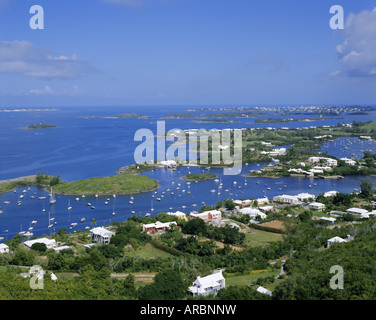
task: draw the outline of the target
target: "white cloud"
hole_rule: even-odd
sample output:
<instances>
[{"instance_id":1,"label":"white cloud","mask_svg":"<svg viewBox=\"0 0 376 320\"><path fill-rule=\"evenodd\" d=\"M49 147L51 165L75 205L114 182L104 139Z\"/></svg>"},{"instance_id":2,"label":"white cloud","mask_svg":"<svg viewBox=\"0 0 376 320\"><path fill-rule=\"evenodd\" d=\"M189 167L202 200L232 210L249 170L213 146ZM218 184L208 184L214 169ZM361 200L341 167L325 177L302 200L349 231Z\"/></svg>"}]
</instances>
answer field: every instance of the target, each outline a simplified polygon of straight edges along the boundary
<instances>
[{"instance_id":1,"label":"white cloud","mask_svg":"<svg viewBox=\"0 0 376 320\"><path fill-rule=\"evenodd\" d=\"M45 86L43 89L33 89L28 92L31 94L39 95L54 94L54 90L52 90L50 86L46 85Z\"/></svg>"},{"instance_id":2,"label":"white cloud","mask_svg":"<svg viewBox=\"0 0 376 320\"><path fill-rule=\"evenodd\" d=\"M0 73L12 73L30 77L50 79L66 79L75 78L86 74L92 70L83 62L79 61L77 55L70 57L63 55L55 55L50 49L38 47L27 41L0 41Z\"/></svg>"},{"instance_id":3,"label":"white cloud","mask_svg":"<svg viewBox=\"0 0 376 320\"><path fill-rule=\"evenodd\" d=\"M376 7L373 11L365 10L357 14L352 13L347 17L344 30L342 30L345 39L343 43L337 46L336 50L338 55L340 64L342 68L341 73L336 73L336 75L351 77L372 77L376 76Z\"/></svg>"}]
</instances>

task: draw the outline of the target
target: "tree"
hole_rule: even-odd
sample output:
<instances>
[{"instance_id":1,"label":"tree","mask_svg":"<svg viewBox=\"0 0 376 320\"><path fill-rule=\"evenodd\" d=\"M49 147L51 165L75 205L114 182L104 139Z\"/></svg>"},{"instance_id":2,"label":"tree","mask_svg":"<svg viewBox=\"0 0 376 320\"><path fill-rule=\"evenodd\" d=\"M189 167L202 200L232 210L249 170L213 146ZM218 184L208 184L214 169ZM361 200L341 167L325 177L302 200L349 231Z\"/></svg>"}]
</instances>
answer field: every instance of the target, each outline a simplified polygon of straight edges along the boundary
<instances>
[{"instance_id":1,"label":"tree","mask_svg":"<svg viewBox=\"0 0 376 320\"><path fill-rule=\"evenodd\" d=\"M362 179L360 183L361 192L360 192L362 196L367 198L368 197L372 194L373 190L373 182L368 178L364 179Z\"/></svg>"},{"instance_id":2,"label":"tree","mask_svg":"<svg viewBox=\"0 0 376 320\"><path fill-rule=\"evenodd\" d=\"M154 283L143 287L139 289L139 300L178 300L183 298L186 294L188 286L184 283L181 275L178 271L174 270L165 270L155 276L155 280Z\"/></svg>"},{"instance_id":3,"label":"tree","mask_svg":"<svg viewBox=\"0 0 376 320\"><path fill-rule=\"evenodd\" d=\"M192 219L190 220L182 226L182 232L184 233L198 235L206 235L207 231L207 227L205 221L201 219L197 218L198 219Z\"/></svg>"},{"instance_id":4,"label":"tree","mask_svg":"<svg viewBox=\"0 0 376 320\"><path fill-rule=\"evenodd\" d=\"M47 249L47 247L45 243L34 243L33 245L32 243L31 249L37 251L42 254L43 253L45 253Z\"/></svg>"}]
</instances>

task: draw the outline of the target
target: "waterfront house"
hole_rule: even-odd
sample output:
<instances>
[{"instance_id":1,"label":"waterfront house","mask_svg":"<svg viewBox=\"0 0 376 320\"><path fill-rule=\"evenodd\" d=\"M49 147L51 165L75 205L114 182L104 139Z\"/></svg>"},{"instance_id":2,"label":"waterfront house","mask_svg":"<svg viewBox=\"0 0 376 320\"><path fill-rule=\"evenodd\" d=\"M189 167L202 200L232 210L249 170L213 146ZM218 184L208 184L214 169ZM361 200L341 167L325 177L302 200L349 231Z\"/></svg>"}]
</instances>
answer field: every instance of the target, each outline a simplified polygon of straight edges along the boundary
<instances>
[{"instance_id":1,"label":"waterfront house","mask_svg":"<svg viewBox=\"0 0 376 320\"><path fill-rule=\"evenodd\" d=\"M9 247L5 244L1 243L0 246L0 254L7 253L9 253Z\"/></svg>"},{"instance_id":2,"label":"waterfront house","mask_svg":"<svg viewBox=\"0 0 376 320\"><path fill-rule=\"evenodd\" d=\"M101 227L97 227L90 230L90 234L92 237L94 241L96 241L101 244L106 244L110 243L110 238L116 234L112 232L105 228Z\"/></svg>"},{"instance_id":3,"label":"waterfront house","mask_svg":"<svg viewBox=\"0 0 376 320\"><path fill-rule=\"evenodd\" d=\"M172 168L175 168L177 166L177 162L173 160L167 160L165 161L161 161L160 164L162 167Z\"/></svg>"},{"instance_id":4,"label":"waterfront house","mask_svg":"<svg viewBox=\"0 0 376 320\"><path fill-rule=\"evenodd\" d=\"M316 198L315 195L307 193L301 193L297 195L298 200L302 201L306 201L313 200Z\"/></svg>"},{"instance_id":5,"label":"waterfront house","mask_svg":"<svg viewBox=\"0 0 376 320\"><path fill-rule=\"evenodd\" d=\"M57 245L55 240L53 239L43 238L39 238L41 239L29 240L24 242L24 246L28 248L31 248L33 244L38 243L43 243L46 245L47 249L51 249L56 247Z\"/></svg>"},{"instance_id":6,"label":"waterfront house","mask_svg":"<svg viewBox=\"0 0 376 320\"><path fill-rule=\"evenodd\" d=\"M325 204L317 202L313 202L308 205L309 209L319 211L323 211L325 208Z\"/></svg>"},{"instance_id":7,"label":"waterfront house","mask_svg":"<svg viewBox=\"0 0 376 320\"><path fill-rule=\"evenodd\" d=\"M199 218L205 221L211 221L220 220L222 219L222 215L221 211L217 210L211 210L201 213L191 213L190 216L191 219Z\"/></svg>"},{"instance_id":8,"label":"waterfront house","mask_svg":"<svg viewBox=\"0 0 376 320\"><path fill-rule=\"evenodd\" d=\"M338 161L336 159L321 157L311 157L309 158L308 158L307 162L311 164L314 164L322 162L326 164L326 166L336 166L338 165Z\"/></svg>"},{"instance_id":9,"label":"waterfront house","mask_svg":"<svg viewBox=\"0 0 376 320\"><path fill-rule=\"evenodd\" d=\"M346 164L354 166L356 163L356 161L352 159L348 158L340 158L340 160L344 161Z\"/></svg>"},{"instance_id":10,"label":"waterfront house","mask_svg":"<svg viewBox=\"0 0 376 320\"><path fill-rule=\"evenodd\" d=\"M324 197L329 197L336 196L338 192L339 191L329 191L324 193Z\"/></svg>"},{"instance_id":11,"label":"waterfront house","mask_svg":"<svg viewBox=\"0 0 376 320\"><path fill-rule=\"evenodd\" d=\"M193 294L194 297L203 296L207 296L211 294L217 295L217 293L220 289L225 288L225 279L222 274L222 270L215 270L212 274L201 278L199 275L197 278L193 283L193 285L189 288L189 292Z\"/></svg>"},{"instance_id":12,"label":"waterfront house","mask_svg":"<svg viewBox=\"0 0 376 320\"><path fill-rule=\"evenodd\" d=\"M299 200L297 196L285 195L279 195L281 196L277 196L273 197L273 201L278 202L280 202L292 204L298 204L299 202Z\"/></svg>"},{"instance_id":13,"label":"waterfront house","mask_svg":"<svg viewBox=\"0 0 376 320\"><path fill-rule=\"evenodd\" d=\"M150 234L150 233L161 232L167 231L171 229L173 225L177 225L175 221L163 223L159 221L155 222L157 223L145 224L143 224L142 229L143 227L143 232Z\"/></svg>"},{"instance_id":14,"label":"waterfront house","mask_svg":"<svg viewBox=\"0 0 376 320\"><path fill-rule=\"evenodd\" d=\"M259 206L269 203L269 199L266 197L262 198L260 198L256 199L257 203L258 207Z\"/></svg>"},{"instance_id":15,"label":"waterfront house","mask_svg":"<svg viewBox=\"0 0 376 320\"><path fill-rule=\"evenodd\" d=\"M171 212L166 213L168 214L168 215L177 217L179 219L187 221L188 219L186 214L182 212L178 211L177 211L173 213Z\"/></svg>"}]
</instances>

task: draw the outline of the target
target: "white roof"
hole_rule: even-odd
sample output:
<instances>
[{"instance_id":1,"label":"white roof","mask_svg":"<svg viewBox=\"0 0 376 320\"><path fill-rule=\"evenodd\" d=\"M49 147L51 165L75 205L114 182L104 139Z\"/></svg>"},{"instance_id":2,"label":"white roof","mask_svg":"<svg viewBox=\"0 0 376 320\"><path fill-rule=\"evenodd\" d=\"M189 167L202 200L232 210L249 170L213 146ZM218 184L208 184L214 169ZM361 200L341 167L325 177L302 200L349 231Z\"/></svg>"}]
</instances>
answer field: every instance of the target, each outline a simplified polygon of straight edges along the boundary
<instances>
[{"instance_id":1,"label":"white roof","mask_svg":"<svg viewBox=\"0 0 376 320\"><path fill-rule=\"evenodd\" d=\"M346 210L347 212L351 212L359 214L364 214L368 213L368 210L363 209L359 208L351 208Z\"/></svg>"},{"instance_id":2,"label":"white roof","mask_svg":"<svg viewBox=\"0 0 376 320\"><path fill-rule=\"evenodd\" d=\"M102 237L108 236L112 236L116 234L102 227L97 227L92 229L89 231L93 234L98 235Z\"/></svg>"},{"instance_id":3,"label":"white roof","mask_svg":"<svg viewBox=\"0 0 376 320\"><path fill-rule=\"evenodd\" d=\"M322 203L317 202L313 202L309 204L310 206L319 207L324 207L326 206Z\"/></svg>"},{"instance_id":4,"label":"white roof","mask_svg":"<svg viewBox=\"0 0 376 320\"><path fill-rule=\"evenodd\" d=\"M39 238L41 239L29 240L24 242L24 245L28 246L26 247L31 247L33 244L38 243L44 243L47 247L50 246L54 246L56 245L56 241L53 239L43 238Z\"/></svg>"},{"instance_id":5,"label":"white roof","mask_svg":"<svg viewBox=\"0 0 376 320\"><path fill-rule=\"evenodd\" d=\"M256 291L257 291L264 294L271 295L272 295L272 292L261 286L259 286Z\"/></svg>"},{"instance_id":6,"label":"white roof","mask_svg":"<svg viewBox=\"0 0 376 320\"><path fill-rule=\"evenodd\" d=\"M300 199L304 199L315 198L315 195L307 193L301 193L296 196Z\"/></svg>"},{"instance_id":7,"label":"white roof","mask_svg":"<svg viewBox=\"0 0 376 320\"><path fill-rule=\"evenodd\" d=\"M182 212L178 211L174 212L173 214L173 212L169 212L167 213L168 215L177 216L186 216L186 214Z\"/></svg>"},{"instance_id":8,"label":"white roof","mask_svg":"<svg viewBox=\"0 0 376 320\"><path fill-rule=\"evenodd\" d=\"M197 285L189 288L191 292L204 292L206 288L215 287L220 286L220 281L224 280L224 278L222 274L222 270L216 270L212 274L205 277L199 277L195 280L194 285Z\"/></svg>"},{"instance_id":9,"label":"white roof","mask_svg":"<svg viewBox=\"0 0 376 320\"><path fill-rule=\"evenodd\" d=\"M9 248L6 244L2 243L0 243L0 248L5 248L5 249Z\"/></svg>"},{"instance_id":10,"label":"white roof","mask_svg":"<svg viewBox=\"0 0 376 320\"><path fill-rule=\"evenodd\" d=\"M340 237L336 236L328 240L328 242L346 242L346 240Z\"/></svg>"}]
</instances>

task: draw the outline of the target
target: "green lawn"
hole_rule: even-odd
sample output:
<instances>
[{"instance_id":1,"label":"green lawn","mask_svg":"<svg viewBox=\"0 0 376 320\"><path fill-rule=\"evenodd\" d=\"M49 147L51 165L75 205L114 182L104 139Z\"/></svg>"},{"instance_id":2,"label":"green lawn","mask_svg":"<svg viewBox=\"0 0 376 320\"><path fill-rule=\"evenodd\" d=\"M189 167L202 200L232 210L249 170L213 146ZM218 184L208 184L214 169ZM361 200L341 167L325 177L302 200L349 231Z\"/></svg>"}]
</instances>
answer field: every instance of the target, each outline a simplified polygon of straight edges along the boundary
<instances>
[{"instance_id":1,"label":"green lawn","mask_svg":"<svg viewBox=\"0 0 376 320\"><path fill-rule=\"evenodd\" d=\"M225 277L226 287L231 286L242 286L251 284L255 284L256 280L261 277L262 278L273 276L277 276L279 274L279 270L274 270L276 271L266 271L258 273L252 274L248 274L236 276Z\"/></svg>"},{"instance_id":2,"label":"green lawn","mask_svg":"<svg viewBox=\"0 0 376 320\"><path fill-rule=\"evenodd\" d=\"M274 233L255 229L250 228L249 232L246 233L245 245L251 246L264 245L268 243L282 240L283 235L281 234Z\"/></svg>"}]
</instances>

